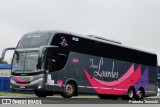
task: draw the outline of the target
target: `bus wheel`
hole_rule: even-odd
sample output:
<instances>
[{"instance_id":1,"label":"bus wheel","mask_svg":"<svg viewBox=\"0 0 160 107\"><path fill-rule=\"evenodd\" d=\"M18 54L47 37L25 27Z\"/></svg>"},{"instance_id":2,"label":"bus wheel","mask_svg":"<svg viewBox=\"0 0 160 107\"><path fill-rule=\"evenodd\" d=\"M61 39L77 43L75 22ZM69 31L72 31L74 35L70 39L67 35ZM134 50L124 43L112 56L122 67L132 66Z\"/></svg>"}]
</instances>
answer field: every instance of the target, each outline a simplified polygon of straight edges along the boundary
<instances>
[{"instance_id":1,"label":"bus wheel","mask_svg":"<svg viewBox=\"0 0 160 107\"><path fill-rule=\"evenodd\" d=\"M75 91L76 88L74 83L73 82L69 82L65 85L64 90L64 91L65 92L61 93L62 97L66 98L70 98L75 94L76 90Z\"/></svg>"},{"instance_id":2,"label":"bus wheel","mask_svg":"<svg viewBox=\"0 0 160 107\"><path fill-rule=\"evenodd\" d=\"M36 96L41 97L46 97L46 95L44 91L35 90L34 92Z\"/></svg>"},{"instance_id":3,"label":"bus wheel","mask_svg":"<svg viewBox=\"0 0 160 107\"><path fill-rule=\"evenodd\" d=\"M128 98L132 100L133 99L135 98L135 92L134 88L130 87L132 88L129 88L128 93Z\"/></svg>"},{"instance_id":4,"label":"bus wheel","mask_svg":"<svg viewBox=\"0 0 160 107\"><path fill-rule=\"evenodd\" d=\"M144 95L144 90L141 88L140 88L137 93L136 99L139 100L143 99Z\"/></svg>"}]
</instances>

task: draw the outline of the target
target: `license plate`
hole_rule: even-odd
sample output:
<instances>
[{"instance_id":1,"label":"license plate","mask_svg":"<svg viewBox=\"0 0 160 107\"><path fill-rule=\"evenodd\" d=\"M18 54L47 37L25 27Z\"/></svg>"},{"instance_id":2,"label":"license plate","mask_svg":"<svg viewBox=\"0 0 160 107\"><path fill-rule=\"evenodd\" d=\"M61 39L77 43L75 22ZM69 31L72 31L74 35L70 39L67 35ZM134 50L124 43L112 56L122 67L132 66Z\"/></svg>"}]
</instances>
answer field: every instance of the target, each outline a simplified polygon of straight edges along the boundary
<instances>
[{"instance_id":1,"label":"license plate","mask_svg":"<svg viewBox=\"0 0 160 107\"><path fill-rule=\"evenodd\" d=\"M26 87L23 85L21 85L20 88L24 89Z\"/></svg>"}]
</instances>

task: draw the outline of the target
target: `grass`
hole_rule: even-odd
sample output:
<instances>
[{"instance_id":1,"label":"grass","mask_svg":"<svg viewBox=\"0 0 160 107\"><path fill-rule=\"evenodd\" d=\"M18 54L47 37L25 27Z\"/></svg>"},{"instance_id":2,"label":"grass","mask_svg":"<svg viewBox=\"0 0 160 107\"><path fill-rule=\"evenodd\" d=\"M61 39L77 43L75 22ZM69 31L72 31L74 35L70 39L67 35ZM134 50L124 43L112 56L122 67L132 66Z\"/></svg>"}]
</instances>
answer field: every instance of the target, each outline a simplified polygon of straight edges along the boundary
<instances>
[{"instance_id":1,"label":"grass","mask_svg":"<svg viewBox=\"0 0 160 107\"><path fill-rule=\"evenodd\" d=\"M14 95L19 96L26 96L24 97L31 96L36 96L33 94L27 94L15 92L0 92L0 96L16 96Z\"/></svg>"}]
</instances>

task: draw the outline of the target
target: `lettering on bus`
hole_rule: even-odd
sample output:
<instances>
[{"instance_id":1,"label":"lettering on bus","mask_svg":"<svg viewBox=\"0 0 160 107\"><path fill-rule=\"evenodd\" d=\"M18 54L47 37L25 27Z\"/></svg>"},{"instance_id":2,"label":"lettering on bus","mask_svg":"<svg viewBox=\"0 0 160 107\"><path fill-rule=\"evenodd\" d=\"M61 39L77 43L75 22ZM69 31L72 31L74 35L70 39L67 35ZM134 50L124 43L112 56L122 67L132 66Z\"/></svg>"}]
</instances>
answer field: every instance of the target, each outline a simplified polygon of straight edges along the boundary
<instances>
[{"instance_id":1,"label":"lettering on bus","mask_svg":"<svg viewBox=\"0 0 160 107\"><path fill-rule=\"evenodd\" d=\"M114 65L114 61L113 60L112 69L110 71L104 70L102 70L102 66L104 66L103 59L104 58L100 58L100 60L98 64L94 64L94 60L92 59L90 59L90 61L91 65L89 67L97 70L94 71L94 76L104 77L111 78L118 78L118 71L116 72L114 71L115 67Z\"/></svg>"},{"instance_id":2,"label":"lettering on bus","mask_svg":"<svg viewBox=\"0 0 160 107\"><path fill-rule=\"evenodd\" d=\"M34 34L32 35L27 35L26 39L27 38L39 38L40 36L41 35Z\"/></svg>"}]
</instances>

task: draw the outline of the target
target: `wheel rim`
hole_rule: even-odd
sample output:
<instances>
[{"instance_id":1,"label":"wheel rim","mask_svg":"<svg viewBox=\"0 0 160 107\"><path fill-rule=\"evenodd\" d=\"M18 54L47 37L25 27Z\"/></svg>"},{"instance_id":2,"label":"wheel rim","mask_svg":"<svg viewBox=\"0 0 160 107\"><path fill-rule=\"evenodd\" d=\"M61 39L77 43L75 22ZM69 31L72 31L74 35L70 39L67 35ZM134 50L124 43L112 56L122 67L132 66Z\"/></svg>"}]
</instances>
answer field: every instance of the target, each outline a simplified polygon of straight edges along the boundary
<instances>
[{"instance_id":1,"label":"wheel rim","mask_svg":"<svg viewBox=\"0 0 160 107\"><path fill-rule=\"evenodd\" d=\"M69 84L65 86L67 87L65 89L67 94L72 94L73 92L73 87Z\"/></svg>"},{"instance_id":2,"label":"wheel rim","mask_svg":"<svg viewBox=\"0 0 160 107\"><path fill-rule=\"evenodd\" d=\"M142 98L143 95L141 90L138 90L138 97L141 98Z\"/></svg>"},{"instance_id":3,"label":"wheel rim","mask_svg":"<svg viewBox=\"0 0 160 107\"><path fill-rule=\"evenodd\" d=\"M128 98L133 98L134 94L133 90L129 90L128 96L130 97Z\"/></svg>"}]
</instances>

